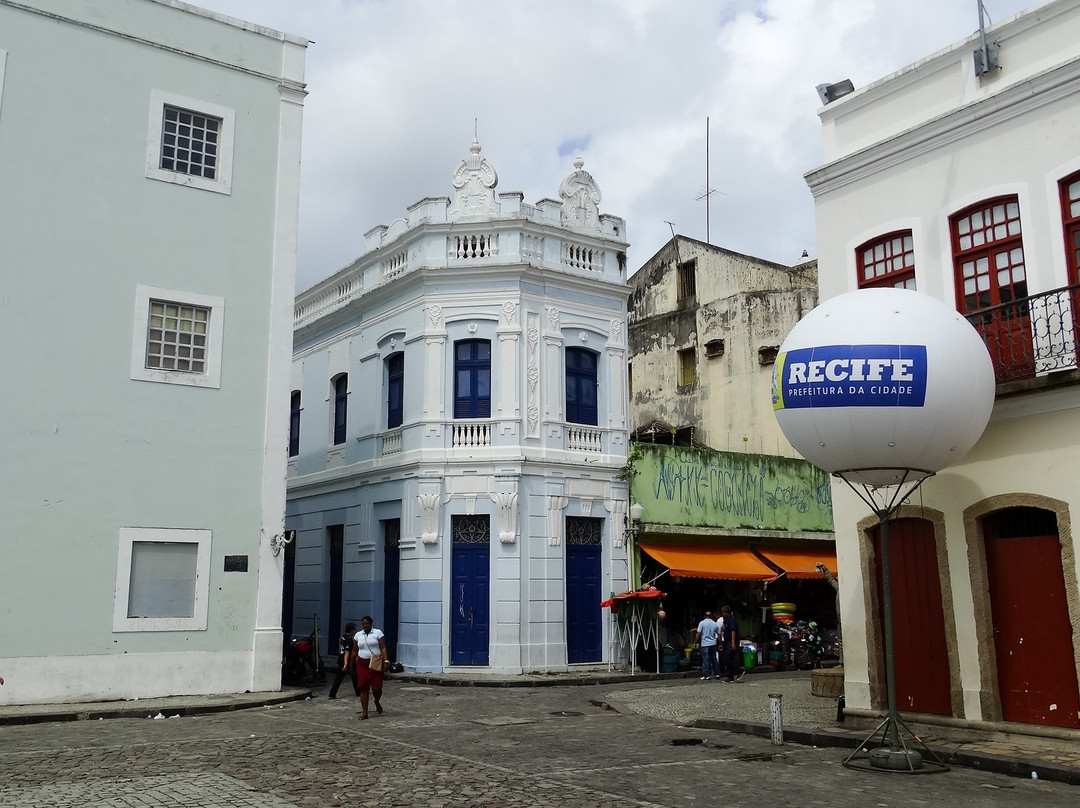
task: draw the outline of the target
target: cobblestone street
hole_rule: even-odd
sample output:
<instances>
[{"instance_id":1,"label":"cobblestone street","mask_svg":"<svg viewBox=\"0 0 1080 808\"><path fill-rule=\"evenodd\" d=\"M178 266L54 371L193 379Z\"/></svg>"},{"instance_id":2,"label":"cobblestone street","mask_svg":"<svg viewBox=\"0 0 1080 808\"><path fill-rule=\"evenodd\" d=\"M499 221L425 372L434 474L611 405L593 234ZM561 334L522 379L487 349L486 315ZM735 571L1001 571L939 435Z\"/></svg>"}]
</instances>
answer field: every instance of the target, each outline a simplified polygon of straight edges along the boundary
<instances>
[{"instance_id":1,"label":"cobblestone street","mask_svg":"<svg viewBox=\"0 0 1080 808\"><path fill-rule=\"evenodd\" d=\"M317 806L590 806L792 805L873 806L939 805L962 801L987 806L1074 806L1079 792L1072 786L961 769L929 776L855 772L842 767L845 750L794 745L774 747L766 739L716 730L691 729L668 720L627 712L628 694L655 686L649 683L513 689L434 686L392 681L384 695L386 714L361 722L354 699L315 699L272 707L181 718L131 718L0 727L0 806L187 808L313 808ZM698 684L688 680L677 687L694 688Z\"/></svg>"}]
</instances>

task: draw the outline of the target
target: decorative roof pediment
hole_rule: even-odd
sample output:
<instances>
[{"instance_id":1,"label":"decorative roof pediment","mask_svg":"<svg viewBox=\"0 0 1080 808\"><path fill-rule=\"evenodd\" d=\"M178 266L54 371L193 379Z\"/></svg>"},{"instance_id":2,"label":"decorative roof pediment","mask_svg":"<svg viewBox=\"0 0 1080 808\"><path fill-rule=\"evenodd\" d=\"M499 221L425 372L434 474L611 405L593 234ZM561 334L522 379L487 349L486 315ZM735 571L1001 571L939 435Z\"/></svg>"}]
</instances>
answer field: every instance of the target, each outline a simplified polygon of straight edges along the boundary
<instances>
[{"instance_id":1,"label":"decorative roof pediment","mask_svg":"<svg viewBox=\"0 0 1080 808\"><path fill-rule=\"evenodd\" d=\"M558 191L563 202L561 221L563 226L581 229L600 230L599 203L603 197L591 174L583 169L584 160L580 156L573 162L576 170L563 180Z\"/></svg>"},{"instance_id":2,"label":"decorative roof pediment","mask_svg":"<svg viewBox=\"0 0 1080 808\"><path fill-rule=\"evenodd\" d=\"M448 215L454 217L485 215L495 215L498 211L494 191L498 181L496 172L486 159L480 156L481 146L474 138L469 154L453 174L452 180L455 190L453 202L448 210Z\"/></svg>"}]
</instances>

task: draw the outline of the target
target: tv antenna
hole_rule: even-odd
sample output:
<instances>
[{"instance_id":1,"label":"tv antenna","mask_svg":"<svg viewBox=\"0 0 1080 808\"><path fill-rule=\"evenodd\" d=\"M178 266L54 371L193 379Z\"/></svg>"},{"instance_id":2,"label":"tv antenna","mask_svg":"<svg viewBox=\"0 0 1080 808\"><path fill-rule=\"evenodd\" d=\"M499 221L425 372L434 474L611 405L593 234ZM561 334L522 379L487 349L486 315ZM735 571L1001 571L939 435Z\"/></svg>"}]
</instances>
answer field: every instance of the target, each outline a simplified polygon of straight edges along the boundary
<instances>
[{"instance_id":1,"label":"tv antenna","mask_svg":"<svg viewBox=\"0 0 1080 808\"><path fill-rule=\"evenodd\" d=\"M709 144L710 136L709 134L710 122L708 115L706 121L706 182L705 186L697 197L695 197L695 201L701 201L703 198L706 202L706 243L711 245L711 234L710 230L711 218L710 201L713 194L720 193L724 193L710 187L710 149Z\"/></svg>"}]
</instances>

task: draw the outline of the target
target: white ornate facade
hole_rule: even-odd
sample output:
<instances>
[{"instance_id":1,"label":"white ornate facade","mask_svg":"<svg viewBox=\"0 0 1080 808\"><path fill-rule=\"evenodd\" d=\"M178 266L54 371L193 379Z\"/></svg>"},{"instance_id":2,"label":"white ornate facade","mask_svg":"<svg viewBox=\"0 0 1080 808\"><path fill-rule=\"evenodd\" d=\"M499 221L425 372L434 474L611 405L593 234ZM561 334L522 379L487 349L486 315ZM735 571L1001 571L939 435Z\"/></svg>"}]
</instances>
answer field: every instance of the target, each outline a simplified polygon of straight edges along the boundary
<instances>
[{"instance_id":1,"label":"white ornate facade","mask_svg":"<svg viewBox=\"0 0 1080 808\"><path fill-rule=\"evenodd\" d=\"M560 188L560 200L526 205L520 193L497 192L498 176L475 142L452 177L453 197L425 198L410 207L406 217L368 231L365 255L296 298L293 378L293 456L290 460L287 526L299 531L290 555L294 582L293 631L305 634L315 613L329 642L337 626L371 613L396 647L393 655L413 671L435 671L461 664L502 672L567 668L567 664L607 662L609 642L598 602L626 585L627 569L623 538L626 486L616 478L625 461L627 442L625 228L623 220L599 212L600 191L580 160Z\"/></svg>"}]
</instances>

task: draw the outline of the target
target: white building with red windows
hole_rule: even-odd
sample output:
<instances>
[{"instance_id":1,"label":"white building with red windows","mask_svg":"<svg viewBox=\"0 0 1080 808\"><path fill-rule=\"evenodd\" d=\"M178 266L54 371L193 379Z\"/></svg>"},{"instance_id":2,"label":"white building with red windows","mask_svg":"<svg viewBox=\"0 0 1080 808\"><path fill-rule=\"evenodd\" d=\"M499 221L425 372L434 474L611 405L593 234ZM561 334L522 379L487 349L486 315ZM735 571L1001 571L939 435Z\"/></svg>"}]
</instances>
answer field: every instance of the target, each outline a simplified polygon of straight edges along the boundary
<instances>
[{"instance_id":1,"label":"white building with red windows","mask_svg":"<svg viewBox=\"0 0 1080 808\"><path fill-rule=\"evenodd\" d=\"M556 670L611 661L611 628L599 603L628 582L625 536L628 485L618 477L628 454L626 227L621 218L600 212L601 190L580 159L558 187L558 198L527 205L519 192L499 192L497 173L476 141L451 177L452 195L421 199L402 217L367 231L364 255L296 298L287 523L297 537L286 549L284 628L305 636L319 617L321 651L331 653L341 626L370 614L387 635L390 656L411 671L430 672L465 667L496 673Z\"/></svg>"},{"instance_id":2,"label":"white building with red windows","mask_svg":"<svg viewBox=\"0 0 1080 808\"><path fill-rule=\"evenodd\" d=\"M271 549L284 528L287 403L307 40L169 0L0 0L0 342L6 347L0 500L5 520L0 561L0 704L70 702L277 690L281 683L281 560Z\"/></svg>"},{"instance_id":3,"label":"white building with red windows","mask_svg":"<svg viewBox=\"0 0 1080 808\"><path fill-rule=\"evenodd\" d=\"M816 201L821 299L871 286L898 286L933 295L962 311L985 339L995 366L997 385L993 417L982 438L964 459L932 478L901 508L892 533L898 708L917 722L974 725L1037 734L1073 730L1080 739L1080 595L1072 516L1080 506L1080 370L1077 363L1080 284L1080 0L1050 0L987 29L970 38L828 104L821 111L825 163L806 177ZM867 716L885 706L876 517L838 480L833 489L844 629L848 713Z\"/></svg>"}]
</instances>

